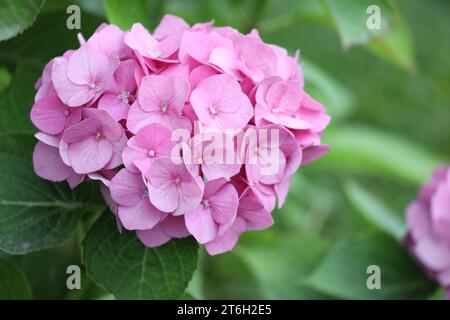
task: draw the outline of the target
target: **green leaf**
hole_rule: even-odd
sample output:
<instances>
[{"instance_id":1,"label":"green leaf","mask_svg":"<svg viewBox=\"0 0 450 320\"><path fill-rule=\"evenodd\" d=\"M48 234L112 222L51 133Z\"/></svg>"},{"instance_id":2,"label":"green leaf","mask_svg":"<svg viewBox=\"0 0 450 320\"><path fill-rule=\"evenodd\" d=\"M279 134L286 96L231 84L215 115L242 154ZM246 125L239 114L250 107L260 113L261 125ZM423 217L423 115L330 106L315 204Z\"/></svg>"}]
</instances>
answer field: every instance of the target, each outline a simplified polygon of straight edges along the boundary
<instances>
[{"instance_id":1,"label":"green leaf","mask_svg":"<svg viewBox=\"0 0 450 320\"><path fill-rule=\"evenodd\" d=\"M348 0L323 0L322 2L337 30L344 48L348 48L354 45L366 45L370 51L389 62L399 66L408 70L414 70L415 66L414 49L410 32L406 24L398 12L395 2L386 0L362 0L358 1ZM369 15L366 11L370 5L376 5L380 8L381 28L372 30L367 27L366 23Z\"/></svg>"},{"instance_id":2,"label":"green leaf","mask_svg":"<svg viewBox=\"0 0 450 320\"><path fill-rule=\"evenodd\" d=\"M366 127L360 126L347 126L344 128L330 128L324 135L324 142L331 146L331 152L315 164L317 166L329 166L335 168L357 170L361 171L365 173L380 174L389 176L401 179L419 186L427 179L435 167L441 163L445 163L445 161L422 147L410 141L398 136Z\"/></svg>"},{"instance_id":3,"label":"green leaf","mask_svg":"<svg viewBox=\"0 0 450 320\"><path fill-rule=\"evenodd\" d=\"M33 24L38 14L45 2L45 0L26 0L22 1L12 0L0 0L0 41L9 39L17 35Z\"/></svg>"},{"instance_id":4,"label":"green leaf","mask_svg":"<svg viewBox=\"0 0 450 320\"><path fill-rule=\"evenodd\" d=\"M379 0L362 1L346 0L322 0L324 5L334 23L344 48L348 48L353 45L368 44L371 38L387 33L389 29L389 23L386 12L388 10L385 5L385 1ZM381 28L372 30L367 27L367 19L369 16L366 11L370 5L378 5L381 10Z\"/></svg>"},{"instance_id":5,"label":"green leaf","mask_svg":"<svg viewBox=\"0 0 450 320\"><path fill-rule=\"evenodd\" d=\"M31 151L28 146L34 145L32 136L20 135L1 137L5 142L0 148L0 249L10 254L22 254L58 245L68 239L73 233L84 211L94 205L87 202L99 187L92 182L74 190L70 190L66 183L51 183L36 176L31 163Z\"/></svg>"},{"instance_id":6,"label":"green leaf","mask_svg":"<svg viewBox=\"0 0 450 320\"><path fill-rule=\"evenodd\" d=\"M390 31L386 35L374 38L367 47L370 51L391 63L410 71L416 69L416 65L414 48L412 36L404 20L399 16L397 16Z\"/></svg>"},{"instance_id":7,"label":"green leaf","mask_svg":"<svg viewBox=\"0 0 450 320\"><path fill-rule=\"evenodd\" d=\"M9 71L6 68L0 67L0 95L7 86L8 88L8 86L11 81L12 76L11 75Z\"/></svg>"},{"instance_id":8,"label":"green leaf","mask_svg":"<svg viewBox=\"0 0 450 320\"><path fill-rule=\"evenodd\" d=\"M34 88L34 84L38 77L38 72L33 68L24 64L18 64L15 75L11 84L3 93L0 97L0 134L11 133L24 133L33 134L37 131L33 126L30 120L29 114L34 101L34 96L35 92Z\"/></svg>"},{"instance_id":9,"label":"green leaf","mask_svg":"<svg viewBox=\"0 0 450 320\"><path fill-rule=\"evenodd\" d=\"M118 299L178 299L184 292L192 276L197 264L198 247L196 242L193 238L175 239L162 246L155 248L147 248L138 240L134 232L127 232L119 233L113 214L105 211L89 232L84 242L84 249L83 260L89 276L104 287Z\"/></svg>"},{"instance_id":10,"label":"green leaf","mask_svg":"<svg viewBox=\"0 0 450 320\"><path fill-rule=\"evenodd\" d=\"M25 274L12 263L4 259L0 259L0 300L27 300L32 299L32 294Z\"/></svg>"},{"instance_id":11,"label":"green leaf","mask_svg":"<svg viewBox=\"0 0 450 320\"><path fill-rule=\"evenodd\" d=\"M398 243L391 238L384 235L374 235L363 239L347 240L340 241L322 262L309 279L308 283L315 289L343 299L423 299L429 296L436 287L414 263L405 249L400 247ZM381 288L369 290L367 285L368 279L373 273L368 273L368 267L373 265L379 266L381 273Z\"/></svg>"},{"instance_id":12,"label":"green leaf","mask_svg":"<svg viewBox=\"0 0 450 320\"><path fill-rule=\"evenodd\" d=\"M115 24L121 28L125 30L131 28L132 24L138 22L142 23L144 26L149 27L150 25L149 10L148 0L121 1L123 0L105 0L103 1L107 19L110 23Z\"/></svg>"},{"instance_id":13,"label":"green leaf","mask_svg":"<svg viewBox=\"0 0 450 320\"><path fill-rule=\"evenodd\" d=\"M348 198L353 205L366 219L383 231L392 236L399 241L404 237L406 230L405 224L400 216L392 211L389 207L374 195L365 189L360 185L353 181L346 183L345 188Z\"/></svg>"}]
</instances>

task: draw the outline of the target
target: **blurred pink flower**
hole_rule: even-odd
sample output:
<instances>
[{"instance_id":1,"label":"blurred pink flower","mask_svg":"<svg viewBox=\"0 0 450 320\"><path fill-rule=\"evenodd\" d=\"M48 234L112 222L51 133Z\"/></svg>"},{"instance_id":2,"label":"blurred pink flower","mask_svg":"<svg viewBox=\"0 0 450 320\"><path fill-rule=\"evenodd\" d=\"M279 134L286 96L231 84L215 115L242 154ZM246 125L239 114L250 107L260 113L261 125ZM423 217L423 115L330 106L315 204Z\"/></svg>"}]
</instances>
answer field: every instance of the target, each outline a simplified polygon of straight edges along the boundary
<instances>
[{"instance_id":1,"label":"blurred pink flower","mask_svg":"<svg viewBox=\"0 0 450 320\"><path fill-rule=\"evenodd\" d=\"M450 166L444 166L436 169L433 173L429 182L422 187L416 200L407 209L407 219L408 233L406 238L406 242L409 247L410 251L431 277L437 281L450 292L450 183Z\"/></svg>"}]
</instances>

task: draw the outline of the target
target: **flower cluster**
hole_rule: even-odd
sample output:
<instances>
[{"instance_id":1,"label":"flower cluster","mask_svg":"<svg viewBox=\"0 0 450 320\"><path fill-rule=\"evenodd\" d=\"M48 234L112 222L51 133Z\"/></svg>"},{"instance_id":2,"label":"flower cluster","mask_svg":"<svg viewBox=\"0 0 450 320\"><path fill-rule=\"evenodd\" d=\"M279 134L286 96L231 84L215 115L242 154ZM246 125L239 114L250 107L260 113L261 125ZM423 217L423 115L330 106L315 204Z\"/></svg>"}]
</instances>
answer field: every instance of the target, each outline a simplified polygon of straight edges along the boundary
<instances>
[{"instance_id":1,"label":"flower cluster","mask_svg":"<svg viewBox=\"0 0 450 320\"><path fill-rule=\"evenodd\" d=\"M151 247L162 245L170 239L192 235L212 255L233 249L242 232L267 228L273 224L272 213L276 203L281 207L286 197L292 176L299 167L322 156L329 148L321 142L321 134L331 120L325 109L303 90L303 75L296 56L291 58L283 48L264 43L256 30L245 35L230 27L214 27L211 22L189 26L183 19L167 14L152 35L138 22L125 32L113 25L101 25L87 41L80 35L80 47L53 59L48 63L36 85L37 92L30 119L39 130L33 160L36 173L42 178L53 181L67 181L72 189L86 179L101 180L103 196L117 217L119 227L135 231L142 242Z\"/></svg>"},{"instance_id":2,"label":"flower cluster","mask_svg":"<svg viewBox=\"0 0 450 320\"><path fill-rule=\"evenodd\" d=\"M438 281L441 285L447 289L447 296L450 300L450 166L445 167L440 167L435 170L429 182L421 188L418 199L409 206L407 210L407 216L408 234L406 238L406 242L410 250L413 255L427 272L430 277Z\"/></svg>"}]
</instances>

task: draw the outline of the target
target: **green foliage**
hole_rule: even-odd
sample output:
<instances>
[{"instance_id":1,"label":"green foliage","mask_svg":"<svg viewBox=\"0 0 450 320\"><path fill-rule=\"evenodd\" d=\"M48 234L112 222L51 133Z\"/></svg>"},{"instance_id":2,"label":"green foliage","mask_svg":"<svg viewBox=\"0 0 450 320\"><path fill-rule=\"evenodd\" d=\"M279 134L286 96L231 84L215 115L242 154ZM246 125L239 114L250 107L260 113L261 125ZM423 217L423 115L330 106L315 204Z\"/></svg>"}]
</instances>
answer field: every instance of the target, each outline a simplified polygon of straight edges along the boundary
<instances>
[{"instance_id":1,"label":"green foliage","mask_svg":"<svg viewBox=\"0 0 450 320\"><path fill-rule=\"evenodd\" d=\"M382 230L393 237L399 242L406 235L406 228L401 216L395 213L384 203L373 194L357 183L353 181L349 181L345 186L345 189L350 201L358 210L363 216Z\"/></svg>"},{"instance_id":2,"label":"green foliage","mask_svg":"<svg viewBox=\"0 0 450 320\"><path fill-rule=\"evenodd\" d=\"M68 239L73 233L84 211L95 205L89 202L93 194L92 184L88 184L74 191L70 190L66 184L50 183L34 175L29 152L21 151L23 147L32 144L29 142L30 136L3 136L7 142L0 148L0 176L2 180L0 187L0 249L11 254L21 254L57 245Z\"/></svg>"},{"instance_id":3,"label":"green foliage","mask_svg":"<svg viewBox=\"0 0 450 320\"><path fill-rule=\"evenodd\" d=\"M26 278L23 272L10 262L1 258L0 259L0 300L25 300L32 299L32 294Z\"/></svg>"},{"instance_id":4,"label":"green foliage","mask_svg":"<svg viewBox=\"0 0 450 320\"><path fill-rule=\"evenodd\" d=\"M102 285L118 299L177 299L183 294L189 282L196 267L198 246L192 238L173 240L163 246L155 248L145 248L133 232L119 233L114 216L108 212L104 212L100 219L94 225L88 234L84 242L84 251L83 260L86 266L88 275Z\"/></svg>"},{"instance_id":5,"label":"green foliage","mask_svg":"<svg viewBox=\"0 0 450 320\"><path fill-rule=\"evenodd\" d=\"M109 22L117 25L125 30L130 28L134 22L142 22L145 26L149 26L148 11L148 0L136 0L131 2L116 0L105 0L103 1L107 17Z\"/></svg>"},{"instance_id":6,"label":"green foliage","mask_svg":"<svg viewBox=\"0 0 450 320\"><path fill-rule=\"evenodd\" d=\"M427 297L433 292L435 287L418 268L399 244L390 238L383 235L374 235L362 239L344 240L338 243L335 248L331 251L312 275L308 283L318 290L343 299L422 299ZM367 285L368 278L371 273L367 271L370 265L377 265L380 269L381 288L370 290Z\"/></svg>"},{"instance_id":7,"label":"green foliage","mask_svg":"<svg viewBox=\"0 0 450 320\"><path fill-rule=\"evenodd\" d=\"M427 180L433 169L438 165L444 161L417 144L401 137L377 130L361 126L347 126L344 128L332 128L325 134L325 140L332 148L332 153L317 165L329 166L362 171L366 173L381 174L404 180L413 184L419 185Z\"/></svg>"},{"instance_id":8,"label":"green foliage","mask_svg":"<svg viewBox=\"0 0 450 320\"><path fill-rule=\"evenodd\" d=\"M28 0L24 1L2 0L0 2L0 19L0 41L9 39L17 35L27 28L32 25L38 14L45 2L45 0Z\"/></svg>"}]
</instances>

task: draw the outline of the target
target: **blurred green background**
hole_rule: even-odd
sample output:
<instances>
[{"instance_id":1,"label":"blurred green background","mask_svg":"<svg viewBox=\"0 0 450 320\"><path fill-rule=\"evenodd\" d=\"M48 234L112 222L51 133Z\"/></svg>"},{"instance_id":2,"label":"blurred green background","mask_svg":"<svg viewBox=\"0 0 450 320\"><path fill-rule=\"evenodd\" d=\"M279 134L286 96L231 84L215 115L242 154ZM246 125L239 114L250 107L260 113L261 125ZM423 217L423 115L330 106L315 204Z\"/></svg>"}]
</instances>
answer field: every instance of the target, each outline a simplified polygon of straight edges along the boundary
<instances>
[{"instance_id":1,"label":"blurred green background","mask_svg":"<svg viewBox=\"0 0 450 320\"><path fill-rule=\"evenodd\" d=\"M307 91L326 106L333 119L322 140L331 146L331 152L315 163L304 167L295 175L285 206L274 213L276 224L268 230L244 234L233 252L214 257L201 253L199 265L185 297L202 298L344 299L401 298L441 298L440 290L417 268L400 242L405 233L404 209L415 197L419 186L426 181L433 167L450 159L450 2L443 0L424 1L420 0L378 1L354 0L238 0L75 1L35 1L40 9L35 12L36 19L32 26L24 25L22 34L0 43L0 108L12 107L25 113L16 112L24 128L13 128L18 132L25 128L32 129L26 114L31 107L34 95L33 85L48 60L77 45L76 31L65 28L67 5L75 3L81 7L81 31L87 38L103 20L116 23L125 28L137 20L152 29L165 13L179 15L190 23L214 20L217 25L230 25L245 33L256 26L264 41L286 47L291 53L300 48ZM60 247L11 258L29 279L34 298L111 298L94 284L75 292L68 292L65 286L65 265L79 262L78 238ZM372 31L366 27L367 8L372 3L381 7L382 30ZM366 284L368 265L379 265L382 273L382 290L368 290ZM0 128L9 127L8 122L0 118ZM38 263L49 267L34 268Z\"/></svg>"}]
</instances>

